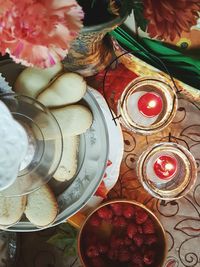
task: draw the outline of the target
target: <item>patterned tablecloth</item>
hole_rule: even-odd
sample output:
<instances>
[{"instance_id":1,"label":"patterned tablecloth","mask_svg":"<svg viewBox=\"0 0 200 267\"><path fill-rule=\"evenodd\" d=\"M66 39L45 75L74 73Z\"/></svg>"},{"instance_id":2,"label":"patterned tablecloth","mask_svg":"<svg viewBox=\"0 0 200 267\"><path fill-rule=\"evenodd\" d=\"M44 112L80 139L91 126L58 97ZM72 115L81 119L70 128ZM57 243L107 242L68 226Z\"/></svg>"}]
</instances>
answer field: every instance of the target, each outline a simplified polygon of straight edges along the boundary
<instances>
[{"instance_id":1,"label":"patterned tablecloth","mask_svg":"<svg viewBox=\"0 0 200 267\"><path fill-rule=\"evenodd\" d=\"M200 249L199 245L200 239L200 156L200 123L199 119L200 115L200 109L196 102L186 99L182 94L178 94L178 111L172 123L164 130L156 134L146 137L138 135L123 129L124 141L124 155L121 167L119 178L115 186L110 192L108 196L109 199L118 198L124 198L133 199L143 203L155 212L160 219L166 229L168 240L168 248L169 248L167 260L165 266L167 267L188 266L200 266ZM161 201L151 197L142 187L137 178L135 170L137 160L139 155L151 144L164 141L171 142L175 142L184 146L191 151L196 160L198 168L198 178L194 188L189 194L180 200L168 201ZM119 66L117 70L110 71L106 79L105 94L112 109L115 110L118 98L122 89L118 80L122 80L121 84L127 80L135 78L135 74L128 71L123 66Z\"/></svg>"},{"instance_id":2,"label":"patterned tablecloth","mask_svg":"<svg viewBox=\"0 0 200 267\"><path fill-rule=\"evenodd\" d=\"M200 122L200 108L194 101L188 100L182 95L178 94L179 101L177 114L172 123L164 130L157 134L146 137L144 137L123 129L124 143L124 154L119 177L117 182L113 189L109 192L107 199L122 198L126 198L136 200L143 203L155 212L162 222L166 230L168 239L168 255L165 267L179 267L184 266L191 267L200 266L200 192ZM198 179L196 184L191 193L179 200L169 201L161 201L151 197L148 193L145 192L138 180L135 171L137 159L141 152L152 143L166 141L179 143L189 149L196 159L198 170ZM58 251L50 245L46 243L46 239L54 233L56 229L51 229L35 233L21 234L21 250L17 266L22 267L64 267L81 266L77 258L72 258L64 259L59 251ZM105 95L111 108L115 111L117 101L124 87L130 80L134 79L137 75L120 64L116 69L109 71L105 85ZM95 78L87 81L100 90L101 92L102 86L103 73L99 73Z\"/></svg>"}]
</instances>

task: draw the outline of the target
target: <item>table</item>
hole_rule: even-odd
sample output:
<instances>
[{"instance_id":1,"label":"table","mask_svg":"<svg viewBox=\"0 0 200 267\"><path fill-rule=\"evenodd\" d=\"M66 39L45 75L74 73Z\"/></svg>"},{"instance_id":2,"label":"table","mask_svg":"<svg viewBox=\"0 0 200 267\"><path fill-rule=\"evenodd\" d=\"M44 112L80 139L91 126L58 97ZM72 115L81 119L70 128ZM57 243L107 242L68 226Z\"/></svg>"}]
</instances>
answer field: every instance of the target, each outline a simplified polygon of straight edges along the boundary
<instances>
[{"instance_id":1,"label":"table","mask_svg":"<svg viewBox=\"0 0 200 267\"><path fill-rule=\"evenodd\" d=\"M199 166L200 160L199 156L200 140L200 125L199 120L200 112L200 108L192 101L184 99L182 95L178 95L179 101L177 114L172 123L166 129L159 133L145 138L123 129L124 141L124 156L121 166L120 175L117 183L108 196L109 199L118 198L124 198L133 199L143 203L155 212L163 224L167 234L168 242L168 255L165 267L190 266L200 266L200 257L199 259L200 249L198 245L200 238L200 171ZM154 198L147 194L139 183L135 172L136 162L139 154L147 147L156 141L167 141L176 142L183 145L189 149L195 157L198 168L198 179L192 191L180 200L168 201L161 201ZM109 76L105 93L111 96L108 98L111 108L115 109L118 96L120 88L117 85L119 80L123 80L124 77L130 76L134 79L134 74L128 72L122 68L120 72L115 74L118 78L112 77L112 70ZM113 88L112 93L112 98L108 88Z\"/></svg>"},{"instance_id":2,"label":"table","mask_svg":"<svg viewBox=\"0 0 200 267\"><path fill-rule=\"evenodd\" d=\"M179 105L177 115L171 125L165 130L152 137L145 138L123 129L124 141L124 155L121 167L119 179L114 187L109 193L107 199L122 198L127 198L136 200L143 203L155 212L162 222L166 230L168 241L168 256L164 267L192 266L196 267L200 266L200 248L199 244L200 240L200 177L191 193L180 200L168 201L161 201L151 197L142 187L137 178L135 171L135 166L139 152L146 147L156 139L175 142L188 146L196 158L198 169L198 177L200 170L200 159L199 155L200 141L200 123L199 121L200 109L194 102L186 100L181 96L179 96ZM79 267L80 265L78 258L69 258L66 260L62 258L62 253L50 245L45 241L56 232L56 228L50 229L35 233L21 234L21 251L17 265L21 267L73 267ZM111 108L115 109L117 100L123 87L132 79L138 75L128 70L120 64L116 69L110 71L107 78L105 94ZM103 72L94 77L88 79L88 83L102 92L102 84Z\"/></svg>"}]
</instances>

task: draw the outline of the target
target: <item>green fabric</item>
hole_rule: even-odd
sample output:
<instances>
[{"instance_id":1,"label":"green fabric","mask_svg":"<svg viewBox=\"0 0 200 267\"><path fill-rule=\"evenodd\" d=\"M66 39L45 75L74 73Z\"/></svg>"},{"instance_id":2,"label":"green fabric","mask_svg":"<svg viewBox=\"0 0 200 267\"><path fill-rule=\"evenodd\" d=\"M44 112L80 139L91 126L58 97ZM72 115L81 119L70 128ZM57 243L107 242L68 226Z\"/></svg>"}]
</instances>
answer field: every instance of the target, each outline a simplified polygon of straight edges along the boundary
<instances>
[{"instance_id":1,"label":"green fabric","mask_svg":"<svg viewBox=\"0 0 200 267\"><path fill-rule=\"evenodd\" d=\"M181 52L174 49L159 41L138 37L136 38L130 35L120 27L118 28L111 32L111 34L119 43L123 47L130 52L146 62L159 69L163 71L168 72L172 75L182 81L200 90L200 60L185 55ZM163 62L166 67L168 71L167 71L163 65L158 59L158 58Z\"/></svg>"}]
</instances>

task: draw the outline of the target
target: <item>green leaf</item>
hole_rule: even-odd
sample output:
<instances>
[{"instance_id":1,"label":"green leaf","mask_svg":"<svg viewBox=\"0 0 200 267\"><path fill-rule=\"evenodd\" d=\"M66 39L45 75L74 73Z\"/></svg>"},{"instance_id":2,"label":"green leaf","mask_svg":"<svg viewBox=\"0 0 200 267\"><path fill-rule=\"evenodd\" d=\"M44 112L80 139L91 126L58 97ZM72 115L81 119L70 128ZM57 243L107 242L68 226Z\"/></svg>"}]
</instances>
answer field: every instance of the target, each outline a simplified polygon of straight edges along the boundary
<instances>
[{"instance_id":1,"label":"green leaf","mask_svg":"<svg viewBox=\"0 0 200 267\"><path fill-rule=\"evenodd\" d=\"M57 234L56 234L47 240L47 243L51 244L58 248L59 249L64 250L64 249L66 245L67 242L68 244L67 237L64 235L59 233Z\"/></svg>"},{"instance_id":2,"label":"green leaf","mask_svg":"<svg viewBox=\"0 0 200 267\"><path fill-rule=\"evenodd\" d=\"M72 255L75 256L77 252L77 231L74 227L67 223L64 223L57 227L57 232L55 235L48 239L47 243L54 245L57 248L62 250L64 255L64 256L68 256Z\"/></svg>"},{"instance_id":3,"label":"green leaf","mask_svg":"<svg viewBox=\"0 0 200 267\"><path fill-rule=\"evenodd\" d=\"M120 13L122 17L123 15L128 13L129 14L131 13L134 8L135 2L134 0L120 0L121 4L121 9Z\"/></svg>"},{"instance_id":4,"label":"green leaf","mask_svg":"<svg viewBox=\"0 0 200 267\"><path fill-rule=\"evenodd\" d=\"M77 251L77 240L73 238L66 238L68 237L61 235L63 234L56 234L47 241L47 243L54 245L56 248L61 249L64 253L65 257L66 256L72 255L75 256Z\"/></svg>"},{"instance_id":5,"label":"green leaf","mask_svg":"<svg viewBox=\"0 0 200 267\"><path fill-rule=\"evenodd\" d=\"M77 254L77 241L76 239L74 240L73 241L70 245L66 245L65 249L64 250L64 256L76 256Z\"/></svg>"},{"instance_id":6,"label":"green leaf","mask_svg":"<svg viewBox=\"0 0 200 267\"><path fill-rule=\"evenodd\" d=\"M137 56L136 53L138 49L140 52L138 55L142 60L148 63L157 68L169 73L170 72L176 78L187 84L199 89L200 79L200 60L187 56L179 51L176 50L179 48L173 49L167 45L159 41L146 38L137 38L137 39L133 36L128 35L128 33L124 33L123 30L119 27L110 33L111 35L118 40L121 45L129 49L133 54ZM158 59L165 63L165 69L163 66ZM167 67L168 72L166 70Z\"/></svg>"},{"instance_id":7,"label":"green leaf","mask_svg":"<svg viewBox=\"0 0 200 267\"><path fill-rule=\"evenodd\" d=\"M144 7L143 3L135 3L134 6L134 14L136 22L137 23L135 24L141 28L141 30L145 31L147 27L148 22L144 17L143 13L144 11Z\"/></svg>"},{"instance_id":8,"label":"green leaf","mask_svg":"<svg viewBox=\"0 0 200 267\"><path fill-rule=\"evenodd\" d=\"M77 230L72 226L68 223L64 223L60 225L59 228L60 230L64 232L67 236L72 237L76 237L77 235Z\"/></svg>"},{"instance_id":9,"label":"green leaf","mask_svg":"<svg viewBox=\"0 0 200 267\"><path fill-rule=\"evenodd\" d=\"M96 1L97 0L92 0L91 7L92 8L93 8Z\"/></svg>"}]
</instances>

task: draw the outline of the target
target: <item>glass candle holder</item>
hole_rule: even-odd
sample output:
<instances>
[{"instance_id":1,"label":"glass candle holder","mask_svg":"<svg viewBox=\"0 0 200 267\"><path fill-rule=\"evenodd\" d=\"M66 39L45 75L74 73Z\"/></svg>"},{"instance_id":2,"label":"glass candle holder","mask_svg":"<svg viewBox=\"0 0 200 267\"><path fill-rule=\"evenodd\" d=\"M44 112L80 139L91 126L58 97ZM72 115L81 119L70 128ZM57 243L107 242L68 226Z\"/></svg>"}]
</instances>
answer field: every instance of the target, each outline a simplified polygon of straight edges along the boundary
<instances>
[{"instance_id":1,"label":"glass candle holder","mask_svg":"<svg viewBox=\"0 0 200 267\"><path fill-rule=\"evenodd\" d=\"M175 88L168 83L164 79L151 77L145 77L143 78L137 78L127 85L120 98L118 102L118 116L121 122L127 129L139 134L145 135L149 135L160 131L166 127L173 119L176 113L177 109L177 98Z\"/></svg>"},{"instance_id":2,"label":"glass candle holder","mask_svg":"<svg viewBox=\"0 0 200 267\"><path fill-rule=\"evenodd\" d=\"M51 179L59 164L62 156L63 144L62 133L57 121L48 109L39 102L29 97L10 93L12 94L1 94L0 99L9 109L14 119L18 121L25 130L28 137L28 147L27 152L19 167L17 179L9 187L4 190L0 191L0 196L18 196L27 194L39 188Z\"/></svg>"},{"instance_id":3,"label":"glass candle holder","mask_svg":"<svg viewBox=\"0 0 200 267\"><path fill-rule=\"evenodd\" d=\"M163 142L165 143L156 144L151 146L145 151L141 155L138 160L137 165L137 174L140 181L145 189L154 197L166 200L178 199L186 195L192 188L196 181L197 177L197 169L196 162L192 154L184 147L178 144L169 142Z\"/></svg>"}]
</instances>

